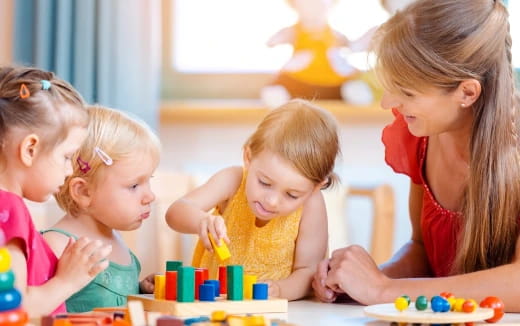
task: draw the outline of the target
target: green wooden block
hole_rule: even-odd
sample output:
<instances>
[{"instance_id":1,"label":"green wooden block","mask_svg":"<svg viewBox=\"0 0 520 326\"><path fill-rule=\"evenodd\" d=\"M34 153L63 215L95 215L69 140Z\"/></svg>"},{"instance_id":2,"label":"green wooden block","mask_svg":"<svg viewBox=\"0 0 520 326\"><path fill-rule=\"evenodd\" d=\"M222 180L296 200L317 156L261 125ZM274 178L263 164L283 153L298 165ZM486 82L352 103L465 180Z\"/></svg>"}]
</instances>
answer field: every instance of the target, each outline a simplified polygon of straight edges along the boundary
<instances>
[{"instance_id":1,"label":"green wooden block","mask_svg":"<svg viewBox=\"0 0 520 326\"><path fill-rule=\"evenodd\" d=\"M182 261L167 261L166 264L166 271L178 271L178 270L182 265Z\"/></svg>"},{"instance_id":2,"label":"green wooden block","mask_svg":"<svg viewBox=\"0 0 520 326\"><path fill-rule=\"evenodd\" d=\"M177 302L194 302L195 296L194 289L195 285L194 278L195 272L195 268L190 266L180 266L177 272L178 273L177 286Z\"/></svg>"},{"instance_id":3,"label":"green wooden block","mask_svg":"<svg viewBox=\"0 0 520 326\"><path fill-rule=\"evenodd\" d=\"M243 274L244 274L242 265L228 265L227 268L227 299L237 301L243 300Z\"/></svg>"}]
</instances>

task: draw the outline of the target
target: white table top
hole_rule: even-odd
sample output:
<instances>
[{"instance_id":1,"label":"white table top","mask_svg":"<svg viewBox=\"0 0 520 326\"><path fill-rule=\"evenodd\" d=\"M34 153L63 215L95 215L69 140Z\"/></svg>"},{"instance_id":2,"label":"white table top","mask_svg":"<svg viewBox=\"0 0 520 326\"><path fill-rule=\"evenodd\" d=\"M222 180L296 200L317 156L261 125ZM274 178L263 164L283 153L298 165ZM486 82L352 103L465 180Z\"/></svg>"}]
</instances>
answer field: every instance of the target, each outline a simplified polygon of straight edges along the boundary
<instances>
[{"instance_id":1,"label":"white table top","mask_svg":"<svg viewBox=\"0 0 520 326\"><path fill-rule=\"evenodd\" d=\"M282 319L298 326L312 326L319 325L334 326L357 325L376 326L381 325L390 326L389 322L376 320L365 316L363 310L365 306L354 304L330 304L309 300L302 300L298 301L289 302L288 314L269 314L268 317ZM505 326L516 325L520 325L520 314L515 314L507 313L497 325ZM495 325L483 322L481 323L475 323L475 325Z\"/></svg>"}]
</instances>

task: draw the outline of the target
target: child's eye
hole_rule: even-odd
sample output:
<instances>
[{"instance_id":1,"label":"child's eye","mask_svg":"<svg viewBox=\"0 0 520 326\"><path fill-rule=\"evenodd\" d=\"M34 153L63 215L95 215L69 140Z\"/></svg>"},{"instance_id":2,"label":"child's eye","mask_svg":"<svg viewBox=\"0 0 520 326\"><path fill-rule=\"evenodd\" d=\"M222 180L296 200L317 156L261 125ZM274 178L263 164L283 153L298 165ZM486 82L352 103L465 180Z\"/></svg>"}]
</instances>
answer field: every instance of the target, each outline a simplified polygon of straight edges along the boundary
<instances>
[{"instance_id":1,"label":"child's eye","mask_svg":"<svg viewBox=\"0 0 520 326\"><path fill-rule=\"evenodd\" d=\"M265 182L260 179L258 179L259 183L264 186L270 186L270 184Z\"/></svg>"},{"instance_id":2,"label":"child's eye","mask_svg":"<svg viewBox=\"0 0 520 326\"><path fill-rule=\"evenodd\" d=\"M136 189L138 186L138 184L134 184L130 187L132 189Z\"/></svg>"},{"instance_id":3,"label":"child's eye","mask_svg":"<svg viewBox=\"0 0 520 326\"><path fill-rule=\"evenodd\" d=\"M290 193L286 193L288 194L286 195L292 199L298 199L299 197L294 195Z\"/></svg>"}]
</instances>

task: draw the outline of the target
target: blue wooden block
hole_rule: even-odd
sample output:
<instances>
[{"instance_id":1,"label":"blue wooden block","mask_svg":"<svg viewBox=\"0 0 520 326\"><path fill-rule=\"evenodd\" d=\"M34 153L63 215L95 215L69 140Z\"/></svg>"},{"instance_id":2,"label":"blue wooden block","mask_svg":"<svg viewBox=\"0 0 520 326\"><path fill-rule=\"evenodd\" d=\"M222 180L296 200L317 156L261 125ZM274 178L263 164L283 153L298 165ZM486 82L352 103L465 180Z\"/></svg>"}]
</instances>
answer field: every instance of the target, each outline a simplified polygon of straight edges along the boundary
<instances>
[{"instance_id":1,"label":"blue wooden block","mask_svg":"<svg viewBox=\"0 0 520 326\"><path fill-rule=\"evenodd\" d=\"M254 283L253 286L253 300L267 300L268 298L268 285L265 283Z\"/></svg>"},{"instance_id":2,"label":"blue wooden block","mask_svg":"<svg viewBox=\"0 0 520 326\"><path fill-rule=\"evenodd\" d=\"M217 280L205 280L204 283L206 284L210 284L214 286L215 290L215 297L219 297L220 295L220 282Z\"/></svg>"},{"instance_id":3,"label":"blue wooden block","mask_svg":"<svg viewBox=\"0 0 520 326\"><path fill-rule=\"evenodd\" d=\"M204 284L200 284L199 287L199 301L215 301L215 288L213 284L210 284L206 283Z\"/></svg>"}]
</instances>

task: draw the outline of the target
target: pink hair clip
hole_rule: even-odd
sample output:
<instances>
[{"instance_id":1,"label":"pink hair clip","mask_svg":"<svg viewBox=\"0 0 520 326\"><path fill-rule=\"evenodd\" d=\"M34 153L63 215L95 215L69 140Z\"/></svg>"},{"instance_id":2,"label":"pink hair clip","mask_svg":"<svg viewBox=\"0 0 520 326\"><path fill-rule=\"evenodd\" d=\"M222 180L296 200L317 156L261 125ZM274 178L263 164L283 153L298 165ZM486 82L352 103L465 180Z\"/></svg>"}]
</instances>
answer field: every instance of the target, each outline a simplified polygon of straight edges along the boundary
<instances>
[{"instance_id":1,"label":"pink hair clip","mask_svg":"<svg viewBox=\"0 0 520 326\"><path fill-rule=\"evenodd\" d=\"M78 164L80 171L85 174L86 173L91 169L88 163L84 161L78 156L76 160Z\"/></svg>"}]
</instances>

